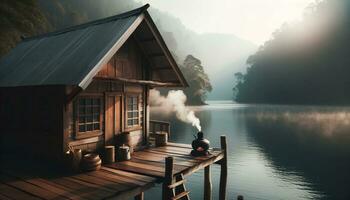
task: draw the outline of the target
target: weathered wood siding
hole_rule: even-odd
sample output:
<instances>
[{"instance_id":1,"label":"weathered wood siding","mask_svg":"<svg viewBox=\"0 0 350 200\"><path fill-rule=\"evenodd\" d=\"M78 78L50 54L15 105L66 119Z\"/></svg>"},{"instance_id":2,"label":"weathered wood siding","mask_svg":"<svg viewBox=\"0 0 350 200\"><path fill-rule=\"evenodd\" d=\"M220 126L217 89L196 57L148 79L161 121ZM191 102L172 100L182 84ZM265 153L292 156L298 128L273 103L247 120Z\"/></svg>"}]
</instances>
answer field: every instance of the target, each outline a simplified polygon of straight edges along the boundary
<instances>
[{"instance_id":1,"label":"weathered wood siding","mask_svg":"<svg viewBox=\"0 0 350 200\"><path fill-rule=\"evenodd\" d=\"M147 61L141 51L138 47L136 41L130 38L116 54L112 58L102 69L97 75L97 77L107 77L112 78L119 77L131 79L140 79L140 80L145 78L145 73L146 69Z\"/></svg>"},{"instance_id":2,"label":"weathered wood siding","mask_svg":"<svg viewBox=\"0 0 350 200\"><path fill-rule=\"evenodd\" d=\"M51 158L58 159L62 154L62 146L63 142L62 137L62 127L63 119L62 112L64 100L64 86L46 86L44 87L27 87L5 88L0 88L0 112L1 130L0 134L1 140L1 153L19 153L23 156L34 156L41 158Z\"/></svg>"},{"instance_id":3,"label":"weathered wood siding","mask_svg":"<svg viewBox=\"0 0 350 200\"><path fill-rule=\"evenodd\" d=\"M147 124L146 120L148 116L146 110L148 101L146 98L148 94L148 87L143 85L131 84L110 80L109 78L113 78L120 77L130 79L145 79L148 66L147 60L132 37L123 45L123 46L101 70L96 76L98 79L93 80L89 87L80 93L75 99L79 98L79 96L88 95L103 95L104 108L103 135L95 136L88 138L80 139L76 137L74 107L74 100L67 105L64 111L64 149L66 150L68 145L85 150L91 150L93 151L101 149L105 145L116 144L118 139L117 135L125 131L130 132L132 146L136 147L142 145L146 142ZM126 115L125 111L126 107L125 103L126 97L131 94L139 96L139 110L143 112L143 116L139 118L143 120L142 125L139 127L128 128L126 124ZM73 88L67 86L66 93L69 94ZM107 78L106 81L102 78Z\"/></svg>"}]
</instances>

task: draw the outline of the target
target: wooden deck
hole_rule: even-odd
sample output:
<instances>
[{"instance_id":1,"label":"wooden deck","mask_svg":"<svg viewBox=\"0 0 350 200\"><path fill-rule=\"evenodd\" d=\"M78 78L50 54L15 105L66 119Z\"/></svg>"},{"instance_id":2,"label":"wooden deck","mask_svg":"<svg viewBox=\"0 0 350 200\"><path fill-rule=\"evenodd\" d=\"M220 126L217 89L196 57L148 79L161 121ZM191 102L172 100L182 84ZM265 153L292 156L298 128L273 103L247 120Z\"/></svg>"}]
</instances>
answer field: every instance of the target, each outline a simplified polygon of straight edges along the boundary
<instances>
[{"instance_id":1,"label":"wooden deck","mask_svg":"<svg viewBox=\"0 0 350 200\"><path fill-rule=\"evenodd\" d=\"M58 200L64 199L85 200L112 199L116 199L121 200L136 197L143 192L153 186L156 180L155 178L150 177L113 169L107 167L103 167L98 171L76 174L56 175L62 173L51 171L52 172L43 171L39 173L31 170L31 172L27 171L26 172L15 170L16 171L2 169L0 173L0 199L23 200L39 200L43 199Z\"/></svg>"},{"instance_id":2,"label":"wooden deck","mask_svg":"<svg viewBox=\"0 0 350 200\"><path fill-rule=\"evenodd\" d=\"M108 165L108 167L116 169L140 174L156 178L160 181L164 180L165 174L165 158L170 157L174 157L174 164L173 162L174 170L174 176L181 174L185 176L193 173L198 170L202 169L222 159L224 155L220 149L210 149L210 155L206 156L196 157L191 156L190 153L193 148L189 145L185 144L173 143L168 143L168 145L163 147L155 147L146 149L133 153L131 160L127 161L119 162Z\"/></svg>"},{"instance_id":3,"label":"wooden deck","mask_svg":"<svg viewBox=\"0 0 350 200\"><path fill-rule=\"evenodd\" d=\"M40 165L29 165L23 160L19 161L15 166L11 165L2 164L0 170L0 199L18 199L22 200L53 199L79 199L83 200L112 199L129 199L135 197L135 199L143 199L143 192L152 187L157 183L163 183L163 188L162 199L184 199L189 199L188 194L184 186L184 176L189 175L201 169L205 169L205 176L204 180L205 188L205 199L211 200L211 190L210 165L215 163L220 162L221 166L220 185L220 200L224 200L226 195L227 170L226 157L226 151L219 149L210 149L210 154L206 156L194 157L190 155L192 149L190 145L173 143L168 143L168 145L161 147L152 147L136 152L132 153L132 159L128 161L118 162L108 165L103 166L100 170L91 172L73 174L54 169L47 167L47 163ZM7 163L6 159L1 159L2 163ZM176 194L180 186L182 192ZM222 146L224 150L227 146Z\"/></svg>"}]
</instances>

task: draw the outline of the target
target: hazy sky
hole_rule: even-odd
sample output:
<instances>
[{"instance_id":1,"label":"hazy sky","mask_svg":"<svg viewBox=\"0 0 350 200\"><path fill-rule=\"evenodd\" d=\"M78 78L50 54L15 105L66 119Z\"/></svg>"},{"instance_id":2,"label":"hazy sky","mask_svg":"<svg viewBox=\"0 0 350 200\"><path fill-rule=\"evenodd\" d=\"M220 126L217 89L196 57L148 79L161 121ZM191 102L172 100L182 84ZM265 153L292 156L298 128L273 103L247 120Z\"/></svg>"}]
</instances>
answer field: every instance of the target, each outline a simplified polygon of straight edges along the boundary
<instances>
[{"instance_id":1,"label":"hazy sky","mask_svg":"<svg viewBox=\"0 0 350 200\"><path fill-rule=\"evenodd\" d=\"M254 43L259 45L270 38L272 33L286 21L294 21L302 18L303 10L311 3L315 0L138 0L144 3L150 3L151 6L163 11L167 11L182 20L182 21L188 28L200 33L207 32L232 33L241 38L246 39Z\"/></svg>"}]
</instances>

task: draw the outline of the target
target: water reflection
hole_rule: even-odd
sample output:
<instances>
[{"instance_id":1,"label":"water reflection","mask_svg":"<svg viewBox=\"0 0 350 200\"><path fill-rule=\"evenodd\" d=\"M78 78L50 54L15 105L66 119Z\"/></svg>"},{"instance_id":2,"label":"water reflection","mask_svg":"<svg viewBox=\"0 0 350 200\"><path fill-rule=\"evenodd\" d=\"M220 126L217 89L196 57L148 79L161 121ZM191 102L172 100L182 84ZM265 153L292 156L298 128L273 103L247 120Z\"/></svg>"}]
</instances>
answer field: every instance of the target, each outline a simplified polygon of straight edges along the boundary
<instances>
[{"instance_id":1,"label":"water reflection","mask_svg":"<svg viewBox=\"0 0 350 200\"><path fill-rule=\"evenodd\" d=\"M229 198L232 199L239 194L243 194L248 199L350 199L350 171L350 108L332 107L275 106L244 105L234 104L227 102L211 102L209 106L193 107L200 119L205 135L211 142L212 146L219 146L219 135L224 134L228 135L229 153L229 181L228 186ZM180 122L171 116L160 116L154 109L151 115L153 119L158 119L171 121L171 140L178 142L189 143L193 140L193 134L197 131L188 124ZM192 176L189 182L189 187L192 199L202 199L203 177L203 171ZM219 171L218 167L213 167L213 173L214 197L217 197ZM155 188L153 192L159 194L159 189ZM154 200L152 193L145 196L149 199L151 194Z\"/></svg>"}]
</instances>

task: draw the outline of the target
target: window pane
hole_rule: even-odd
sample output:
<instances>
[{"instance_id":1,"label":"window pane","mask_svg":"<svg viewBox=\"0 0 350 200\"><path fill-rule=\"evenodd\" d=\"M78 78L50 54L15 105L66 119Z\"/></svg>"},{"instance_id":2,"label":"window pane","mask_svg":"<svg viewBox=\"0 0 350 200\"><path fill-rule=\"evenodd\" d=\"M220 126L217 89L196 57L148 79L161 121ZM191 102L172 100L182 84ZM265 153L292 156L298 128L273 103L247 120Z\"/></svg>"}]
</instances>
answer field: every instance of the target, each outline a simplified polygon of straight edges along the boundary
<instances>
[{"instance_id":1,"label":"window pane","mask_svg":"<svg viewBox=\"0 0 350 200\"><path fill-rule=\"evenodd\" d=\"M93 98L93 105L100 105L100 99L99 98L95 98L94 100Z\"/></svg>"},{"instance_id":2,"label":"window pane","mask_svg":"<svg viewBox=\"0 0 350 200\"><path fill-rule=\"evenodd\" d=\"M133 126L138 125L139 121L138 116L139 118L139 110L138 101L138 97L128 97L127 100L128 101L127 108L127 119L128 117L127 124L129 126Z\"/></svg>"},{"instance_id":3,"label":"window pane","mask_svg":"<svg viewBox=\"0 0 350 200\"><path fill-rule=\"evenodd\" d=\"M85 99L80 99L79 101L79 105L85 105Z\"/></svg>"},{"instance_id":4,"label":"window pane","mask_svg":"<svg viewBox=\"0 0 350 200\"><path fill-rule=\"evenodd\" d=\"M133 121L133 125L138 125L138 119L134 119Z\"/></svg>"},{"instance_id":5,"label":"window pane","mask_svg":"<svg viewBox=\"0 0 350 200\"><path fill-rule=\"evenodd\" d=\"M85 132L86 130L85 129L85 125L79 125L79 132Z\"/></svg>"},{"instance_id":6,"label":"window pane","mask_svg":"<svg viewBox=\"0 0 350 200\"><path fill-rule=\"evenodd\" d=\"M86 116L86 122L92 122L92 118L93 120L92 115L88 115L90 116Z\"/></svg>"},{"instance_id":7,"label":"window pane","mask_svg":"<svg viewBox=\"0 0 350 200\"><path fill-rule=\"evenodd\" d=\"M84 114L85 112L85 107L83 106L79 106L79 114Z\"/></svg>"},{"instance_id":8,"label":"window pane","mask_svg":"<svg viewBox=\"0 0 350 200\"><path fill-rule=\"evenodd\" d=\"M100 128L100 124L99 123L95 123L93 126L94 131L95 130L99 130Z\"/></svg>"},{"instance_id":9,"label":"window pane","mask_svg":"<svg viewBox=\"0 0 350 200\"><path fill-rule=\"evenodd\" d=\"M85 123L86 122L85 117L86 116L79 116L79 123Z\"/></svg>"},{"instance_id":10,"label":"window pane","mask_svg":"<svg viewBox=\"0 0 350 200\"><path fill-rule=\"evenodd\" d=\"M101 129L100 118L101 99L99 98L80 98L79 100L78 113L79 118L78 119L79 126L78 131L81 132L86 132L95 130L99 130Z\"/></svg>"},{"instance_id":11,"label":"window pane","mask_svg":"<svg viewBox=\"0 0 350 200\"><path fill-rule=\"evenodd\" d=\"M92 109L89 105L87 108L86 106L86 113L88 114L92 114Z\"/></svg>"},{"instance_id":12,"label":"window pane","mask_svg":"<svg viewBox=\"0 0 350 200\"><path fill-rule=\"evenodd\" d=\"M93 117L93 121L95 122L99 122L100 119L98 118L101 117L97 114L96 116L96 113Z\"/></svg>"},{"instance_id":13,"label":"window pane","mask_svg":"<svg viewBox=\"0 0 350 200\"><path fill-rule=\"evenodd\" d=\"M93 108L93 113L99 113L100 109L99 107L95 106Z\"/></svg>"},{"instance_id":14,"label":"window pane","mask_svg":"<svg viewBox=\"0 0 350 200\"><path fill-rule=\"evenodd\" d=\"M86 127L86 131L92 131L93 129L93 125L91 124L87 124Z\"/></svg>"},{"instance_id":15,"label":"window pane","mask_svg":"<svg viewBox=\"0 0 350 200\"><path fill-rule=\"evenodd\" d=\"M87 105L92 105L92 99L91 98L87 98L86 100L85 98L86 104Z\"/></svg>"}]
</instances>

